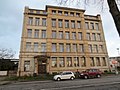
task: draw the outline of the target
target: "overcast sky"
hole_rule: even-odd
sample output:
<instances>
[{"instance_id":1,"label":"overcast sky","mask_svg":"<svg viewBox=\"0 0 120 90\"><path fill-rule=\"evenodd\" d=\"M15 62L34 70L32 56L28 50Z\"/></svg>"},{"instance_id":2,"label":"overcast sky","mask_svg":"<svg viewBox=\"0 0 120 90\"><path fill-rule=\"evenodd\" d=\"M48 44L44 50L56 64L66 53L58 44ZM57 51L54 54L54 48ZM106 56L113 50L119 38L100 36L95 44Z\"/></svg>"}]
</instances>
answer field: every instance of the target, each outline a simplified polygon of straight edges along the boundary
<instances>
[{"instance_id":1,"label":"overcast sky","mask_svg":"<svg viewBox=\"0 0 120 90\"><path fill-rule=\"evenodd\" d=\"M41 9L45 9L45 5L58 5L55 2L55 0L1 0L0 3L0 48L8 48L14 49L12 50L16 52L16 58L19 58L20 43L21 39L22 28L23 20L23 16L24 8L25 6L29 6L30 8ZM118 53L117 48L120 48L120 38L115 27L113 20L108 10L108 9L103 13L101 13L101 14L103 25L104 32L107 46L108 53L110 57L113 56L118 56ZM90 8L86 12L86 14L95 15L98 13L96 9L94 10Z\"/></svg>"}]
</instances>

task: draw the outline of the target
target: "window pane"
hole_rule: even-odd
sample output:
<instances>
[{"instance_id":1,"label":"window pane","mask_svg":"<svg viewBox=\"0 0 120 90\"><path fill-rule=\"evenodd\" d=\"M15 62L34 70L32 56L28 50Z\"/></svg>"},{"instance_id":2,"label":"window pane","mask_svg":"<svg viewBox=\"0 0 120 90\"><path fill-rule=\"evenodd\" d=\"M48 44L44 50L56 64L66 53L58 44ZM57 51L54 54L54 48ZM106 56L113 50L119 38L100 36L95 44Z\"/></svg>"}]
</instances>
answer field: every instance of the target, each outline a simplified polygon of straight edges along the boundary
<instances>
[{"instance_id":1,"label":"window pane","mask_svg":"<svg viewBox=\"0 0 120 90\"><path fill-rule=\"evenodd\" d=\"M80 52L84 52L84 48L83 44L80 44Z\"/></svg>"},{"instance_id":2,"label":"window pane","mask_svg":"<svg viewBox=\"0 0 120 90\"><path fill-rule=\"evenodd\" d=\"M59 65L60 67L64 67L65 66L64 59L65 58L61 57L59 59Z\"/></svg>"},{"instance_id":3,"label":"window pane","mask_svg":"<svg viewBox=\"0 0 120 90\"><path fill-rule=\"evenodd\" d=\"M42 30L42 33L41 38L46 38L46 30Z\"/></svg>"},{"instance_id":4,"label":"window pane","mask_svg":"<svg viewBox=\"0 0 120 90\"><path fill-rule=\"evenodd\" d=\"M46 22L46 18L42 18L42 26L46 26L47 25Z\"/></svg>"},{"instance_id":5,"label":"window pane","mask_svg":"<svg viewBox=\"0 0 120 90\"><path fill-rule=\"evenodd\" d=\"M33 17L29 17L28 21L28 25L33 25Z\"/></svg>"},{"instance_id":6,"label":"window pane","mask_svg":"<svg viewBox=\"0 0 120 90\"><path fill-rule=\"evenodd\" d=\"M32 36L32 29L28 29L27 32L27 37L31 38Z\"/></svg>"},{"instance_id":7,"label":"window pane","mask_svg":"<svg viewBox=\"0 0 120 90\"><path fill-rule=\"evenodd\" d=\"M63 23L62 19L59 19L58 22L58 27L61 28L63 27Z\"/></svg>"},{"instance_id":8,"label":"window pane","mask_svg":"<svg viewBox=\"0 0 120 90\"><path fill-rule=\"evenodd\" d=\"M81 22L79 21L77 21L77 28L81 28Z\"/></svg>"},{"instance_id":9,"label":"window pane","mask_svg":"<svg viewBox=\"0 0 120 90\"><path fill-rule=\"evenodd\" d=\"M67 67L72 67L72 58L71 57L67 57Z\"/></svg>"},{"instance_id":10,"label":"window pane","mask_svg":"<svg viewBox=\"0 0 120 90\"><path fill-rule=\"evenodd\" d=\"M52 38L56 38L57 34L56 36L56 31L52 31Z\"/></svg>"},{"instance_id":11,"label":"window pane","mask_svg":"<svg viewBox=\"0 0 120 90\"><path fill-rule=\"evenodd\" d=\"M65 20L65 28L69 28L69 21L67 20Z\"/></svg>"},{"instance_id":12,"label":"window pane","mask_svg":"<svg viewBox=\"0 0 120 90\"><path fill-rule=\"evenodd\" d=\"M70 52L71 50L71 48L70 44L66 44L66 52Z\"/></svg>"},{"instance_id":13,"label":"window pane","mask_svg":"<svg viewBox=\"0 0 120 90\"><path fill-rule=\"evenodd\" d=\"M56 27L56 19L52 19L52 27Z\"/></svg>"},{"instance_id":14,"label":"window pane","mask_svg":"<svg viewBox=\"0 0 120 90\"><path fill-rule=\"evenodd\" d=\"M102 57L102 62L103 66L107 66L105 58L106 57Z\"/></svg>"},{"instance_id":15,"label":"window pane","mask_svg":"<svg viewBox=\"0 0 120 90\"><path fill-rule=\"evenodd\" d=\"M59 48L60 50L58 51L63 52L64 52L64 44L59 44Z\"/></svg>"},{"instance_id":16,"label":"window pane","mask_svg":"<svg viewBox=\"0 0 120 90\"><path fill-rule=\"evenodd\" d=\"M77 67L79 66L79 58L78 57L74 57L74 66Z\"/></svg>"},{"instance_id":17,"label":"window pane","mask_svg":"<svg viewBox=\"0 0 120 90\"><path fill-rule=\"evenodd\" d=\"M65 32L66 36L66 39L70 39L70 33L69 32Z\"/></svg>"},{"instance_id":18,"label":"window pane","mask_svg":"<svg viewBox=\"0 0 120 90\"><path fill-rule=\"evenodd\" d=\"M34 45L34 52L38 52L39 51L38 48L39 44L38 46L38 42L35 42Z\"/></svg>"},{"instance_id":19,"label":"window pane","mask_svg":"<svg viewBox=\"0 0 120 90\"><path fill-rule=\"evenodd\" d=\"M52 57L52 67L57 67L57 58L56 57Z\"/></svg>"},{"instance_id":20,"label":"window pane","mask_svg":"<svg viewBox=\"0 0 120 90\"><path fill-rule=\"evenodd\" d=\"M91 66L95 66L94 58L92 57L90 57L91 63L90 64Z\"/></svg>"},{"instance_id":21,"label":"window pane","mask_svg":"<svg viewBox=\"0 0 120 90\"><path fill-rule=\"evenodd\" d=\"M87 40L91 40L90 33L87 33L86 36Z\"/></svg>"},{"instance_id":22,"label":"window pane","mask_svg":"<svg viewBox=\"0 0 120 90\"><path fill-rule=\"evenodd\" d=\"M82 40L82 32L79 32L78 35L78 39L81 40Z\"/></svg>"},{"instance_id":23,"label":"window pane","mask_svg":"<svg viewBox=\"0 0 120 90\"><path fill-rule=\"evenodd\" d=\"M40 20L40 18L35 18L35 25L39 26Z\"/></svg>"},{"instance_id":24,"label":"window pane","mask_svg":"<svg viewBox=\"0 0 120 90\"><path fill-rule=\"evenodd\" d=\"M39 38L39 30L37 28L34 33L34 38Z\"/></svg>"},{"instance_id":25,"label":"window pane","mask_svg":"<svg viewBox=\"0 0 120 90\"><path fill-rule=\"evenodd\" d=\"M31 42L26 42L26 51L31 51Z\"/></svg>"},{"instance_id":26,"label":"window pane","mask_svg":"<svg viewBox=\"0 0 120 90\"><path fill-rule=\"evenodd\" d=\"M92 33L92 40L96 40L96 36L95 33Z\"/></svg>"},{"instance_id":27,"label":"window pane","mask_svg":"<svg viewBox=\"0 0 120 90\"><path fill-rule=\"evenodd\" d=\"M101 66L100 60L98 56L96 59L96 64L97 66Z\"/></svg>"},{"instance_id":28,"label":"window pane","mask_svg":"<svg viewBox=\"0 0 120 90\"><path fill-rule=\"evenodd\" d=\"M96 25L96 30L99 30L99 24L98 23L94 24Z\"/></svg>"},{"instance_id":29,"label":"window pane","mask_svg":"<svg viewBox=\"0 0 120 90\"><path fill-rule=\"evenodd\" d=\"M93 52L92 49L92 45L88 45L89 47L89 52Z\"/></svg>"},{"instance_id":30,"label":"window pane","mask_svg":"<svg viewBox=\"0 0 120 90\"><path fill-rule=\"evenodd\" d=\"M77 52L77 44L73 44L73 52Z\"/></svg>"},{"instance_id":31,"label":"window pane","mask_svg":"<svg viewBox=\"0 0 120 90\"><path fill-rule=\"evenodd\" d=\"M85 27L88 31L89 27L89 23L87 22L85 22Z\"/></svg>"},{"instance_id":32,"label":"window pane","mask_svg":"<svg viewBox=\"0 0 120 90\"><path fill-rule=\"evenodd\" d=\"M74 32L72 32L72 39L76 39L76 33Z\"/></svg>"},{"instance_id":33,"label":"window pane","mask_svg":"<svg viewBox=\"0 0 120 90\"><path fill-rule=\"evenodd\" d=\"M59 38L62 39L63 39L63 32L61 31L59 31Z\"/></svg>"},{"instance_id":34,"label":"window pane","mask_svg":"<svg viewBox=\"0 0 120 90\"><path fill-rule=\"evenodd\" d=\"M71 27L74 28L75 28L75 21L71 21L71 25L72 23Z\"/></svg>"},{"instance_id":35,"label":"window pane","mask_svg":"<svg viewBox=\"0 0 120 90\"><path fill-rule=\"evenodd\" d=\"M94 23L90 23L92 31L94 28Z\"/></svg>"},{"instance_id":36,"label":"window pane","mask_svg":"<svg viewBox=\"0 0 120 90\"><path fill-rule=\"evenodd\" d=\"M86 61L85 57L81 57L82 63L81 62L82 67L85 67L86 65Z\"/></svg>"},{"instance_id":37,"label":"window pane","mask_svg":"<svg viewBox=\"0 0 120 90\"><path fill-rule=\"evenodd\" d=\"M24 61L24 71L30 71L30 61Z\"/></svg>"},{"instance_id":38,"label":"window pane","mask_svg":"<svg viewBox=\"0 0 120 90\"><path fill-rule=\"evenodd\" d=\"M41 52L46 52L46 43L41 43Z\"/></svg>"},{"instance_id":39,"label":"window pane","mask_svg":"<svg viewBox=\"0 0 120 90\"><path fill-rule=\"evenodd\" d=\"M52 52L56 52L57 51L57 47L56 43L52 43Z\"/></svg>"}]
</instances>

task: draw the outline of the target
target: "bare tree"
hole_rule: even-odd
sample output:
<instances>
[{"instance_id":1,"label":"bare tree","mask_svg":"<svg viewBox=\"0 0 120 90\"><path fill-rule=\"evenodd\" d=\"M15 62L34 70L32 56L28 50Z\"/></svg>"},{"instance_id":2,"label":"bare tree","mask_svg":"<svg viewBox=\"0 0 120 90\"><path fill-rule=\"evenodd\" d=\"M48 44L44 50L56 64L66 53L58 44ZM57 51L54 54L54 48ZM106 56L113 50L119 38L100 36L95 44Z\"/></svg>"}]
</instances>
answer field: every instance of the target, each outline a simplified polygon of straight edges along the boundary
<instances>
[{"instance_id":1,"label":"bare tree","mask_svg":"<svg viewBox=\"0 0 120 90\"><path fill-rule=\"evenodd\" d=\"M101 10L103 10L104 4L105 1L107 1L109 8L109 10L112 16L117 29L119 35L120 37L120 12L118 7L120 2L120 0L57 0L55 0L59 3L57 4L64 5L68 3L70 4L70 3L74 4L75 2L77 6L82 4L86 6L93 5L94 7L94 5L102 7L101 8Z\"/></svg>"},{"instance_id":2,"label":"bare tree","mask_svg":"<svg viewBox=\"0 0 120 90\"><path fill-rule=\"evenodd\" d=\"M14 58L15 52L11 49L7 49L4 48L0 49L0 59L10 59Z\"/></svg>"}]
</instances>

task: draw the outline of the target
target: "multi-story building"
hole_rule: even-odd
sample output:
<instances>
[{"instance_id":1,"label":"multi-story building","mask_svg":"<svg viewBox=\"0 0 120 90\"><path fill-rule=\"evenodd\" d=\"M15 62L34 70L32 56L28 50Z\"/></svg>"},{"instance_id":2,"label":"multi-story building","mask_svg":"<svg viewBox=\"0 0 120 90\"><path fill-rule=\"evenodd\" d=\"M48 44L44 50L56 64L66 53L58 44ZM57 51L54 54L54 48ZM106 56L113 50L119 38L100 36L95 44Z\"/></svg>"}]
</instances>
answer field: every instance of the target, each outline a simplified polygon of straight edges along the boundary
<instances>
[{"instance_id":1,"label":"multi-story building","mask_svg":"<svg viewBox=\"0 0 120 90\"><path fill-rule=\"evenodd\" d=\"M22 33L19 63L18 74L22 76L31 74L35 73L37 74L48 73L52 74L50 73L65 71L74 71L78 70L81 71L88 68L98 68L102 70L104 70L108 69L108 55L103 31L102 22L100 15L95 16L87 15L84 14L85 10L64 7L50 6L46 6L46 10L30 9L29 7L25 7L24 16L23 29Z\"/></svg>"}]
</instances>

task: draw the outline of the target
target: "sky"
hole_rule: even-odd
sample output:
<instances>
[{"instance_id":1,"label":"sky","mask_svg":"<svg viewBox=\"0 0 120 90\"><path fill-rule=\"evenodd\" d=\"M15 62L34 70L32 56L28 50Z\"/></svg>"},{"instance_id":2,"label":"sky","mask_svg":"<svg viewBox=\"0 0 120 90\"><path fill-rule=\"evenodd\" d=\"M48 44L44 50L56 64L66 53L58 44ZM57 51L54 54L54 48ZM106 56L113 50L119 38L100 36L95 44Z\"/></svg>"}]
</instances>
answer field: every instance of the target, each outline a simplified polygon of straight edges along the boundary
<instances>
[{"instance_id":1,"label":"sky","mask_svg":"<svg viewBox=\"0 0 120 90\"><path fill-rule=\"evenodd\" d=\"M21 35L22 31L23 19L24 8L25 6L29 6L29 8L42 9L44 10L45 9L45 5L53 5L57 6L57 2L56 4L55 0L1 0L0 3L0 49L3 48L11 49L16 52L15 57L15 58L19 58L20 45L21 41ZM94 8L96 7L88 7L90 8L86 10L85 14L94 15L100 13L102 21L104 32L107 48L108 53L109 57L120 56L120 52L118 52L117 48L119 48L120 50L120 38L118 34L111 15L109 12L108 8L106 9L105 7L105 12L101 12L97 9ZM76 6L72 6L72 3L71 3L66 7L74 7ZM105 2L105 6L107 6L106 4ZM78 8L77 6L76 8ZM82 6L81 8L83 8Z\"/></svg>"}]
</instances>

